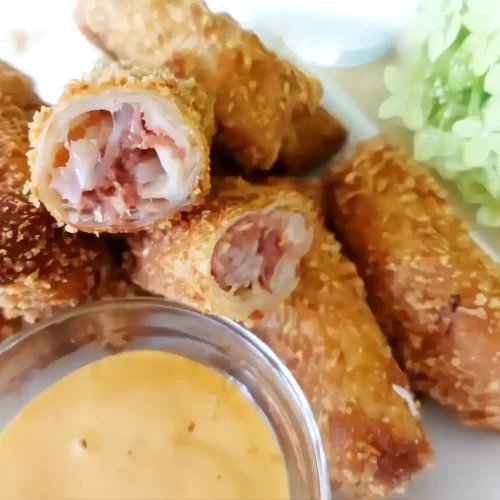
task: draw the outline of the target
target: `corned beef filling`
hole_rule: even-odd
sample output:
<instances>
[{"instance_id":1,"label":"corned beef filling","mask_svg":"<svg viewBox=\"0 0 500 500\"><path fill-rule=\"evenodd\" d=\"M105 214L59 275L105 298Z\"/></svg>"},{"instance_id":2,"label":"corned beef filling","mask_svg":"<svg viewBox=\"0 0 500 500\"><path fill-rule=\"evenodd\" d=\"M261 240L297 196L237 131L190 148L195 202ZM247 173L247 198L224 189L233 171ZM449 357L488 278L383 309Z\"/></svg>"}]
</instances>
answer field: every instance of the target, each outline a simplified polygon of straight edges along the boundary
<instances>
[{"instance_id":1,"label":"corned beef filling","mask_svg":"<svg viewBox=\"0 0 500 500\"><path fill-rule=\"evenodd\" d=\"M65 209L77 220L111 223L127 220L133 221L145 217L159 215L169 211L170 204L181 201L177 189L180 183L188 181L183 166L186 156L186 148L180 146L160 128L149 123L139 105L123 104L119 110L113 113L101 110L87 112L74 120L64 143L60 145L56 155L56 167L53 171L51 186L61 195Z\"/></svg>"},{"instance_id":2,"label":"corned beef filling","mask_svg":"<svg viewBox=\"0 0 500 500\"><path fill-rule=\"evenodd\" d=\"M297 265L302 257L308 252L311 242L311 232L306 228L304 218L301 214L281 211L275 211L268 213L254 213L241 219L227 230L223 237L216 244L211 262L211 273L222 290L237 293L245 290L249 290L257 286L270 293L276 292L278 287L284 282L289 282L295 279Z\"/></svg>"}]
</instances>

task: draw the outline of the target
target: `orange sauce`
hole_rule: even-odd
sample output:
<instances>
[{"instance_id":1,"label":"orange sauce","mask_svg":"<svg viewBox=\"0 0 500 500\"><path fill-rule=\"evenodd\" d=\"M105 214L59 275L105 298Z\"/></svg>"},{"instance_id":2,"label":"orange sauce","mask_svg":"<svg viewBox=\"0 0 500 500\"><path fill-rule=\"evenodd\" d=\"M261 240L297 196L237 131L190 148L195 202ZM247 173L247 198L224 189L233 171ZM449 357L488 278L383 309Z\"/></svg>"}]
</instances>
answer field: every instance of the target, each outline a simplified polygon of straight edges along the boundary
<instances>
[{"instance_id":1,"label":"orange sauce","mask_svg":"<svg viewBox=\"0 0 500 500\"><path fill-rule=\"evenodd\" d=\"M239 499L280 500L289 498L287 475L283 459L275 437L264 417L235 384L216 371L186 358L161 351L132 351L106 358L77 370L50 387L31 402L0 434L0 500L105 500L117 499L234 500Z\"/></svg>"}]
</instances>

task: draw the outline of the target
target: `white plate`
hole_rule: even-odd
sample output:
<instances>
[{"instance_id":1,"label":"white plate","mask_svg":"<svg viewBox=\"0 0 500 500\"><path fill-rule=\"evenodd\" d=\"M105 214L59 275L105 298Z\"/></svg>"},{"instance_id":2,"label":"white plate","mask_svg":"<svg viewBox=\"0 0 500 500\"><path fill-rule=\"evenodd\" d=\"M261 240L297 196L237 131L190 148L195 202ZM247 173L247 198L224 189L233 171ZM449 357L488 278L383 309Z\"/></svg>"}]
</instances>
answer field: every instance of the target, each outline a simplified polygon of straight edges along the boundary
<instances>
[{"instance_id":1,"label":"white plate","mask_svg":"<svg viewBox=\"0 0 500 500\"><path fill-rule=\"evenodd\" d=\"M90 68L100 54L83 39L71 22L71 0L17 0L13 1L0 0L0 7L4 7L0 19L0 53L3 58L34 77L42 98L49 102L55 101L65 83L71 78L77 78ZM423 419L425 427L431 437L436 453L436 465L434 469L420 476L411 486L407 494L401 497L408 500L500 500L500 436L490 432L483 432L466 428L447 416L439 408L428 402L423 409ZM333 81L330 71L315 69L315 73L323 82L325 89L324 106L342 120L349 130L351 145L378 132L378 125L357 107ZM470 208L457 203L458 207L472 225L474 238L494 257L500 259L500 247L493 242L499 240L497 231L486 231L475 226ZM24 52L17 52L12 42L13 38L8 32L13 28L27 31L27 44ZM268 41L273 37L266 37Z\"/></svg>"}]
</instances>

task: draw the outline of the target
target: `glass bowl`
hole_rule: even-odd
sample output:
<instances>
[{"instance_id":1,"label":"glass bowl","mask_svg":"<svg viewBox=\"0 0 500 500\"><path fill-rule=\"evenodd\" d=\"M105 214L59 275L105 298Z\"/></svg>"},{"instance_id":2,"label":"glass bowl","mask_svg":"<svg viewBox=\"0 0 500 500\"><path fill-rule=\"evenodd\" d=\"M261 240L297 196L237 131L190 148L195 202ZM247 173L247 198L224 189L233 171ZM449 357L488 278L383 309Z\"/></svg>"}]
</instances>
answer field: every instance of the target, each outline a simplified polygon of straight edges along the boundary
<instances>
[{"instance_id":1,"label":"glass bowl","mask_svg":"<svg viewBox=\"0 0 500 500\"><path fill-rule=\"evenodd\" d=\"M261 411L275 434L283 455L288 475L290 499L330 500L331 496L326 459L316 423L306 398L291 374L269 348L250 332L235 322L223 318L204 315L181 305L152 298L133 298L84 306L64 313L28 328L0 345L0 429L4 427L27 403L51 384L78 368L94 361L124 350L135 349L158 349L185 356L215 369L234 380Z\"/></svg>"}]
</instances>

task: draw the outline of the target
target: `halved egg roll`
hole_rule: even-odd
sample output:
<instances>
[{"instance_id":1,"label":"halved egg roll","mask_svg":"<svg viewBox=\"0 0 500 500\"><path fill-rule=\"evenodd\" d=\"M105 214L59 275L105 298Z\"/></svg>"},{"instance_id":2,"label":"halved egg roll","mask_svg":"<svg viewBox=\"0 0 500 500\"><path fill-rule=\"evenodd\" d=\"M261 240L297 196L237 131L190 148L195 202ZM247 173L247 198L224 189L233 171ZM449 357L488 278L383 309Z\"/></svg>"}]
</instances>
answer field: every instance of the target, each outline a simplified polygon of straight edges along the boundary
<instances>
[{"instance_id":1,"label":"halved egg roll","mask_svg":"<svg viewBox=\"0 0 500 500\"><path fill-rule=\"evenodd\" d=\"M364 299L364 288L353 264L341 255L339 245L318 219L314 226L314 236L311 248L300 264L300 281L293 294L270 313L259 319L246 321L246 325L271 347L290 369L308 398L318 423L327 456L332 486L348 498L371 499L383 498L397 491L402 491L413 476L431 465L433 461L432 449L421 425L418 408L409 389L408 380L393 358L388 344Z\"/></svg>"},{"instance_id":2,"label":"halved egg roll","mask_svg":"<svg viewBox=\"0 0 500 500\"><path fill-rule=\"evenodd\" d=\"M263 184L290 191L296 191L307 198L312 202L313 206L316 211L319 218L323 219L323 185L319 177L302 178L292 177L276 177L268 177L261 181Z\"/></svg>"},{"instance_id":3,"label":"halved egg roll","mask_svg":"<svg viewBox=\"0 0 500 500\"><path fill-rule=\"evenodd\" d=\"M270 169L276 161L284 139L294 121L307 117L318 107L322 92L320 81L308 76L298 68L265 47L255 33L245 30L228 15L212 13L202 0L78 0L75 18L83 34L110 56L125 64L153 68L170 67L177 76L186 77L194 76L200 85L216 92L215 114L218 125L216 141L229 156L234 158L246 169Z\"/></svg>"},{"instance_id":4,"label":"halved egg roll","mask_svg":"<svg viewBox=\"0 0 500 500\"><path fill-rule=\"evenodd\" d=\"M286 175L304 175L328 160L342 148L347 138L347 131L340 121L323 108L319 107L313 114L295 122L285 136L278 158L277 170Z\"/></svg>"},{"instance_id":5,"label":"halved egg roll","mask_svg":"<svg viewBox=\"0 0 500 500\"><path fill-rule=\"evenodd\" d=\"M41 107L41 102L33 89L31 80L26 76L0 60L0 184L7 184L21 190L29 177L29 170L25 156L29 145L28 138L28 131L29 123L35 111Z\"/></svg>"},{"instance_id":6,"label":"halved egg roll","mask_svg":"<svg viewBox=\"0 0 500 500\"><path fill-rule=\"evenodd\" d=\"M6 186L0 186L0 308L7 319L19 317L30 323L50 315L61 307L74 306L89 296L99 280L100 274L104 272L108 265L107 251L102 241L96 238L80 234L76 235L70 234L57 227L55 221L42 206L37 207L30 204L25 196L17 190Z\"/></svg>"},{"instance_id":7,"label":"halved egg roll","mask_svg":"<svg viewBox=\"0 0 500 500\"><path fill-rule=\"evenodd\" d=\"M181 300L203 311L225 315L240 320L247 319L253 312L273 309L292 292L298 282L297 265L309 249L312 236L310 225L316 215L311 202L305 197L294 191L268 186L254 186L236 177L216 181L209 198L201 211L189 213L180 221L173 221L169 228L132 235L129 239L135 263L131 276L134 282L149 292L175 300Z\"/></svg>"},{"instance_id":8,"label":"halved egg roll","mask_svg":"<svg viewBox=\"0 0 500 500\"><path fill-rule=\"evenodd\" d=\"M114 65L100 65L87 80L70 82L57 104L35 115L30 137L32 149L29 154L31 168L32 192L60 223L66 224L68 230L91 232L133 232L166 220L178 213L201 203L210 186L209 175L209 151L211 138L214 131L213 102L192 80L177 81L166 71L148 74L139 70L124 70Z\"/></svg>"},{"instance_id":9,"label":"halved egg roll","mask_svg":"<svg viewBox=\"0 0 500 500\"><path fill-rule=\"evenodd\" d=\"M467 424L500 430L500 268L473 241L462 219L452 207L444 191L428 171L408 158L403 152L378 137L360 145L354 155L332 168L325 195L331 220L354 260L367 285L371 307L392 343L416 390L425 391Z\"/></svg>"}]
</instances>

